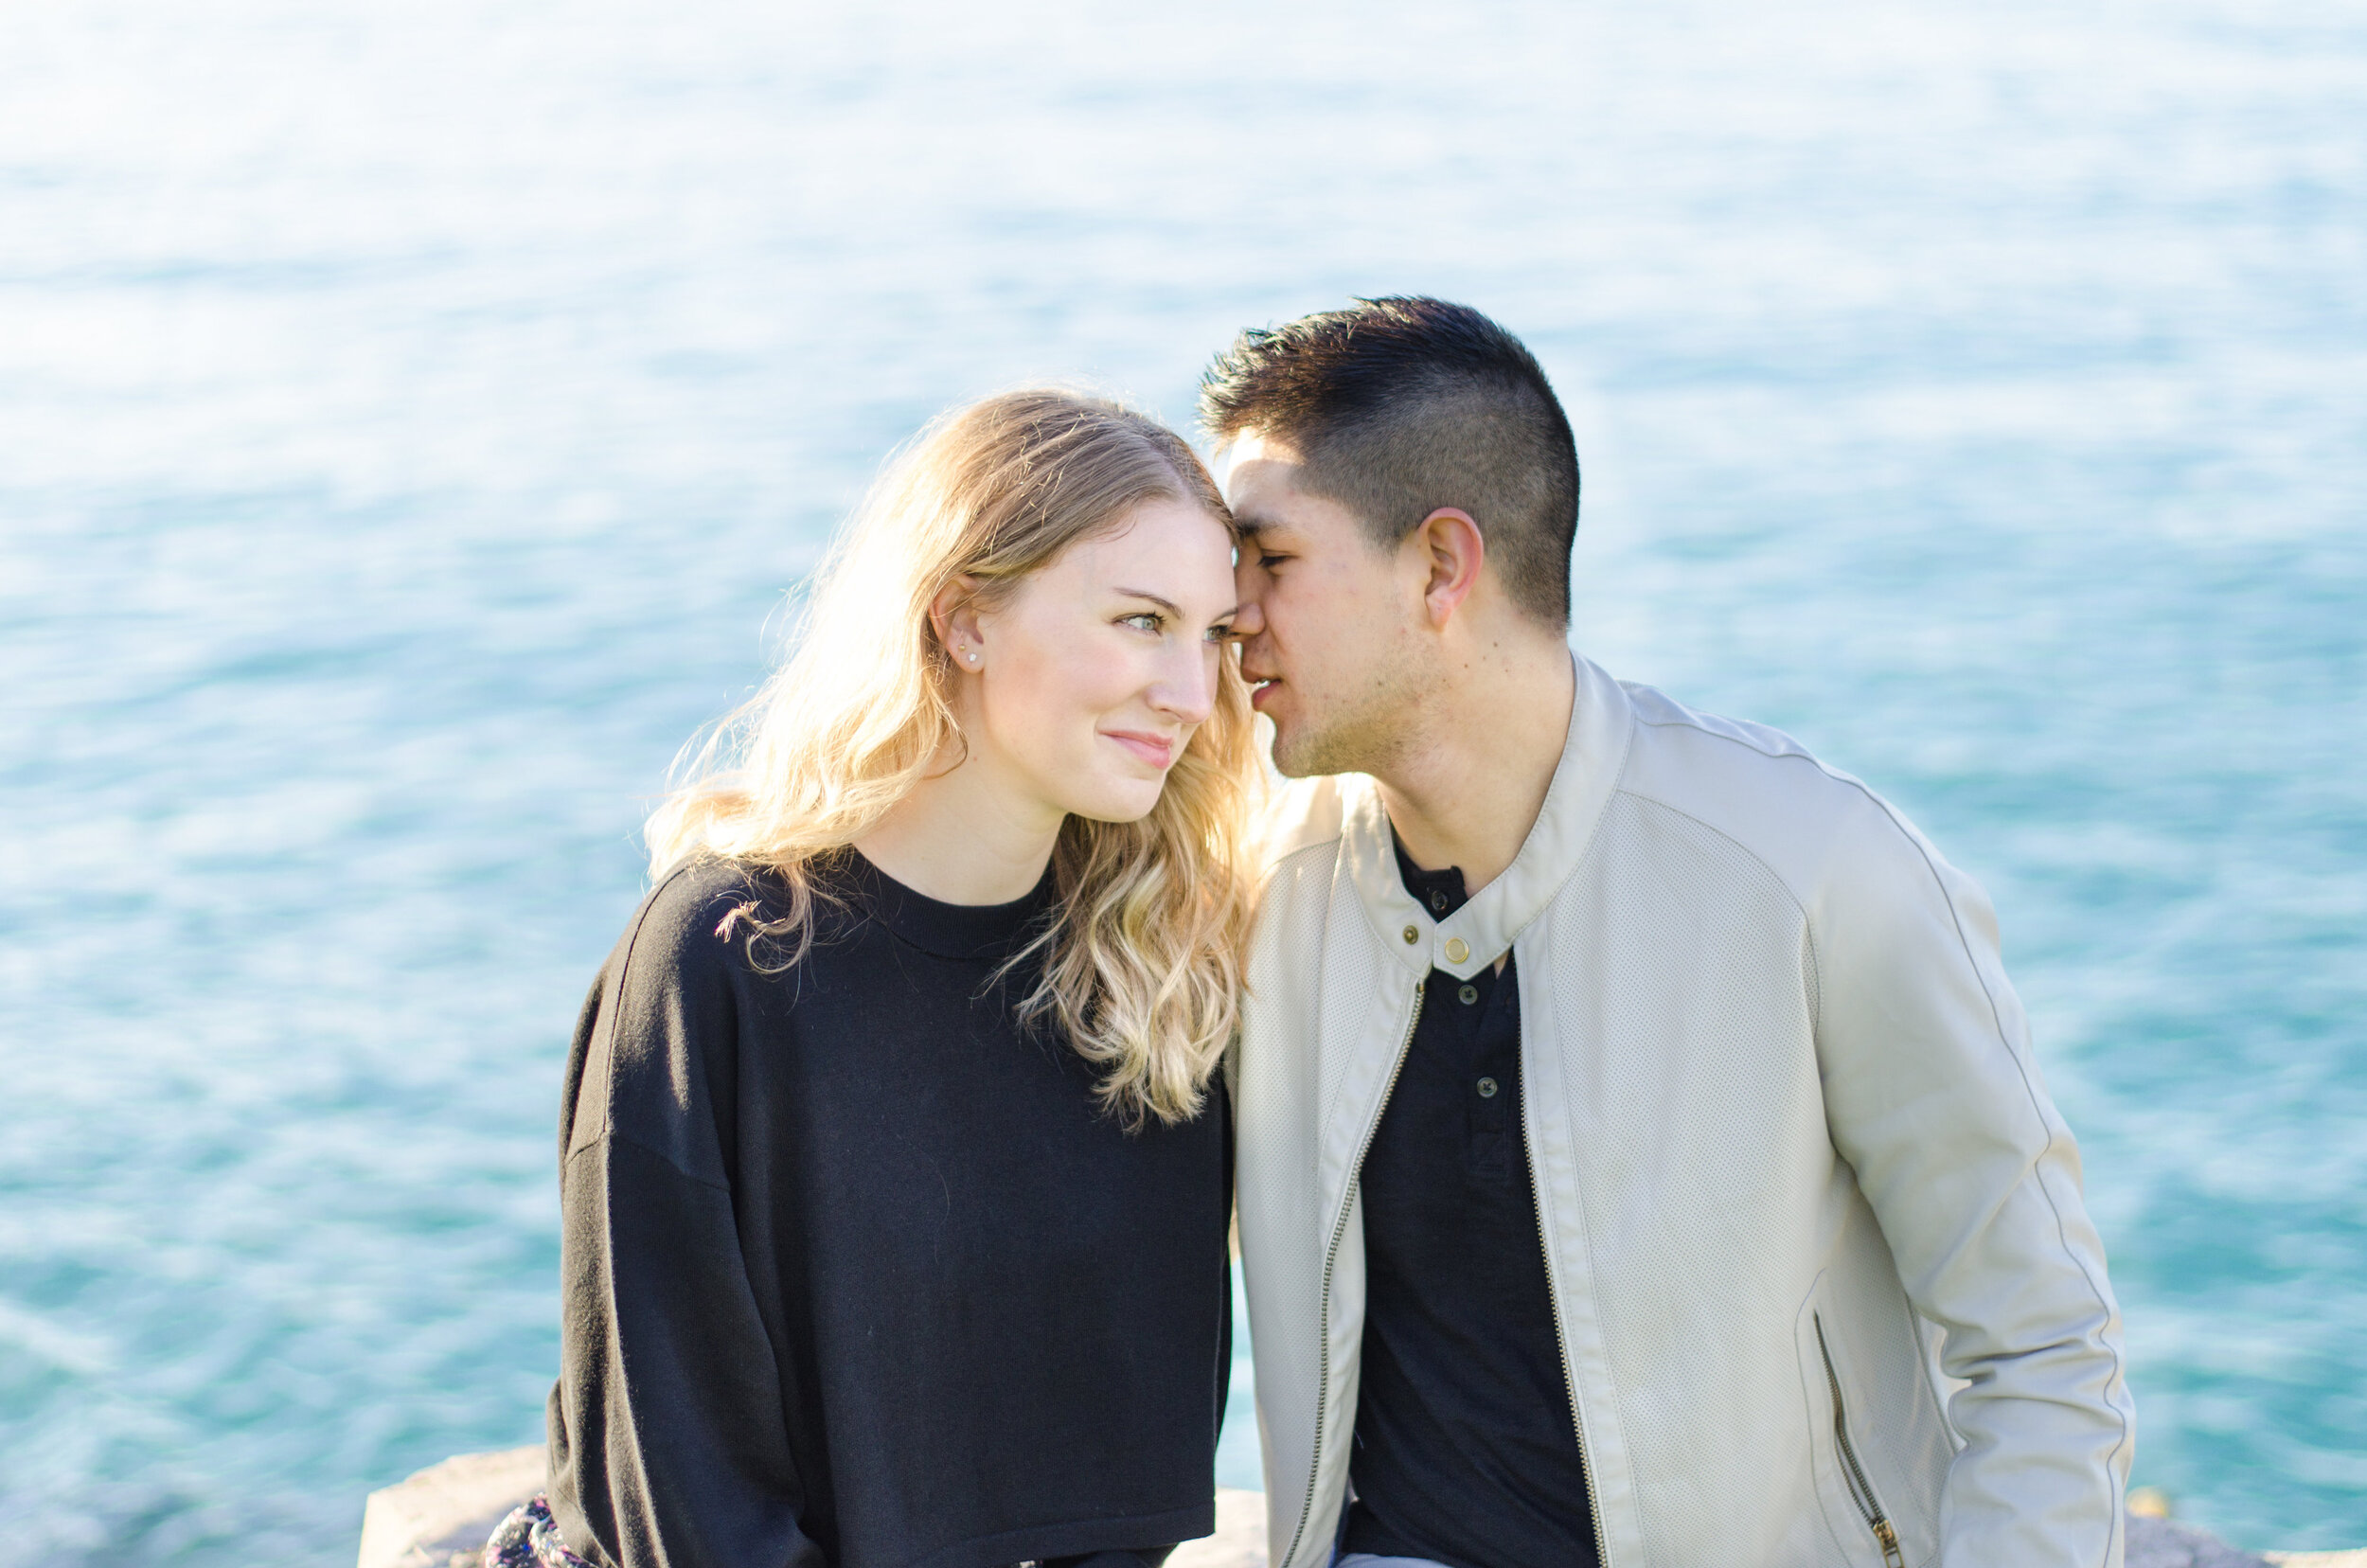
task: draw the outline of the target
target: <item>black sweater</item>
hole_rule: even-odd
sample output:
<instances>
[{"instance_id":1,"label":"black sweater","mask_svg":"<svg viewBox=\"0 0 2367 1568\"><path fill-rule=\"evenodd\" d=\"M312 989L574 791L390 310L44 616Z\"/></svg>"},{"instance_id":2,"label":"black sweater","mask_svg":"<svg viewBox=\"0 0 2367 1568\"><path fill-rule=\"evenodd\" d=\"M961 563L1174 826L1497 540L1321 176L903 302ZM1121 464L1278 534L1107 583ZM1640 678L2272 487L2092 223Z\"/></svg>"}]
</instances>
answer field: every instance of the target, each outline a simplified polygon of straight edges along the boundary
<instances>
[{"instance_id":1,"label":"black sweater","mask_svg":"<svg viewBox=\"0 0 2367 1568\"><path fill-rule=\"evenodd\" d=\"M562 1121L562 1371L549 1401L550 1503L566 1545L596 1562L628 1568L970 1568L1166 1545L1213 1530L1213 1455L1229 1368L1229 1121L1219 1084L1197 1121L1128 1133L1093 1100L1095 1071L1060 1039L1018 1027L1012 1007L1034 973L993 974L1050 918L1051 883L1009 906L958 907L921 898L849 854L833 877L847 907L821 913L816 945L792 970L767 976L751 960L745 925L718 934L738 905L778 914L782 890L770 878L710 860L678 868L643 902L587 1000L571 1053Z\"/></svg>"}]
</instances>

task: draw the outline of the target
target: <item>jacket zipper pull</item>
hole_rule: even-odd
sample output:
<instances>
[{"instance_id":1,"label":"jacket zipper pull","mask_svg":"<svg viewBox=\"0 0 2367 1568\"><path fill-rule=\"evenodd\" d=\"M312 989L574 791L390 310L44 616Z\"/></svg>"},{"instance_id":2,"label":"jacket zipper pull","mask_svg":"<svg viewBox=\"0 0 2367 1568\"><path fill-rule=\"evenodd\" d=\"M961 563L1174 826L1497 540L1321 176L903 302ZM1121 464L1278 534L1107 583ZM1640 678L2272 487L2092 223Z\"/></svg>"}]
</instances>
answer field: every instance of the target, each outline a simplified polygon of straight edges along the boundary
<instances>
[{"instance_id":1,"label":"jacket zipper pull","mask_svg":"<svg viewBox=\"0 0 2367 1568\"><path fill-rule=\"evenodd\" d=\"M1895 1529L1887 1518L1877 1518L1873 1523L1873 1527L1881 1544L1886 1568L1906 1568Z\"/></svg>"}]
</instances>

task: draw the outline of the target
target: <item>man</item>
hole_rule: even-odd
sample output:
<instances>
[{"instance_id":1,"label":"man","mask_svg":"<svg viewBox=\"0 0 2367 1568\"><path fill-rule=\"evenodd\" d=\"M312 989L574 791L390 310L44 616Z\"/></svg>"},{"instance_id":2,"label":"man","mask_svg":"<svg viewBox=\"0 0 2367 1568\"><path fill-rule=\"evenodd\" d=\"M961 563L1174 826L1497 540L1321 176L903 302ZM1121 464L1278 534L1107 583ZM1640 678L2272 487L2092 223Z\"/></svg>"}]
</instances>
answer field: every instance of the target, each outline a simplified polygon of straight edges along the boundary
<instances>
[{"instance_id":1,"label":"man","mask_svg":"<svg viewBox=\"0 0 2367 1568\"><path fill-rule=\"evenodd\" d=\"M2081 1195L2075 1146L2042 1088L1984 896L1880 798L1772 730L1697 714L1570 654L1566 586L1579 481L1571 431L1539 366L1512 336L1467 307L1393 297L1242 335L1204 379L1202 416L1224 453L1239 524L1242 659L1288 785L1268 818L1267 872L1238 1065L1239 1208L1275 1568L1399 1559L1467 1568L1825 1568L1831 1564L2117 1568L2132 1429L2116 1309Z\"/></svg>"}]
</instances>

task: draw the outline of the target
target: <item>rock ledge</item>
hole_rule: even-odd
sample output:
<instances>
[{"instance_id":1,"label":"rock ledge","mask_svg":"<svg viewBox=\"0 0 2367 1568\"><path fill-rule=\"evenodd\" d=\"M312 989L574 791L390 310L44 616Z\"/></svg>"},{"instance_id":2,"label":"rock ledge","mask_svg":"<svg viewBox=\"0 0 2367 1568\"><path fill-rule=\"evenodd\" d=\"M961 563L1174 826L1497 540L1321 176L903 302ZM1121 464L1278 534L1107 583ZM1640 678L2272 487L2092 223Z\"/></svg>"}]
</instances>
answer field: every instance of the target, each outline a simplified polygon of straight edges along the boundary
<instances>
[{"instance_id":1,"label":"rock ledge","mask_svg":"<svg viewBox=\"0 0 2367 1568\"><path fill-rule=\"evenodd\" d=\"M454 1457L368 1496L357 1568L473 1568L483 1544L498 1522L543 1485L544 1450L540 1446ZM2367 1568L2367 1549L2323 1553L2269 1553L2259 1557L2226 1545L2200 1530L2165 1520L2133 1517L2128 1520L2127 1568ZM1221 1488L1217 1494L1217 1530L1213 1536L1181 1545L1168 1560L1168 1568L1266 1568L1267 1549L1263 1494Z\"/></svg>"}]
</instances>

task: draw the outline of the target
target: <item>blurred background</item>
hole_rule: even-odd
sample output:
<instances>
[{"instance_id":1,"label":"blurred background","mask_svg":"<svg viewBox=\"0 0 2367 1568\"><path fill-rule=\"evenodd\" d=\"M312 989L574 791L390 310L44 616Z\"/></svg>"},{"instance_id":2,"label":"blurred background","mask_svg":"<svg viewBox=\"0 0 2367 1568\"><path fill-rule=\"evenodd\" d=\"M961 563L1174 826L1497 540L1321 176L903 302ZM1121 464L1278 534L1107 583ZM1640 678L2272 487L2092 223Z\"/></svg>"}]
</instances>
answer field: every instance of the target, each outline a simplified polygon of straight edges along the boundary
<instances>
[{"instance_id":1,"label":"blurred background","mask_svg":"<svg viewBox=\"0 0 2367 1568\"><path fill-rule=\"evenodd\" d=\"M365 1492L450 1453L535 1441L556 1357L556 1089L574 1007L645 885L635 828L681 742L749 691L778 649L784 598L887 451L943 405L1031 376L1087 377L1185 421L1199 367L1235 330L1379 292L1433 292L1481 306L1534 345L1573 409L1587 473L1575 641L1618 673L1789 731L1891 795L1994 895L2052 1086L2076 1132L2124 1306L2142 1429L2136 1469L2191 1518L2248 1545L2367 1545L2367 79L2362 1L1675 0L1663 4L764 5L734 0L11 0L0 31L0 1564L349 1563ZM1220 1478L1259 1484L1242 1366Z\"/></svg>"}]
</instances>

